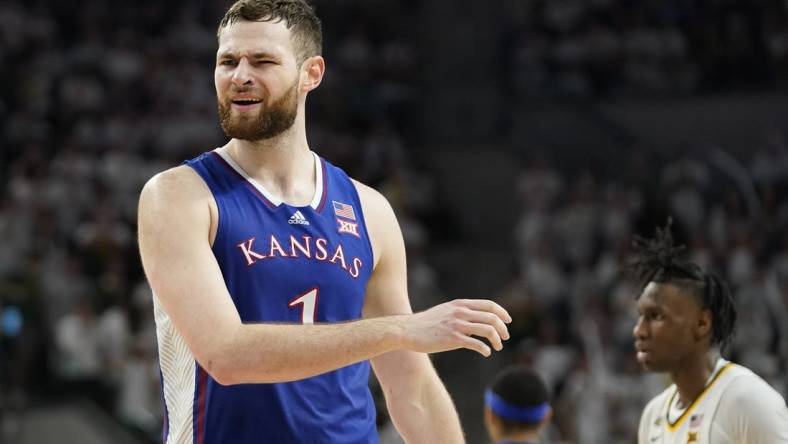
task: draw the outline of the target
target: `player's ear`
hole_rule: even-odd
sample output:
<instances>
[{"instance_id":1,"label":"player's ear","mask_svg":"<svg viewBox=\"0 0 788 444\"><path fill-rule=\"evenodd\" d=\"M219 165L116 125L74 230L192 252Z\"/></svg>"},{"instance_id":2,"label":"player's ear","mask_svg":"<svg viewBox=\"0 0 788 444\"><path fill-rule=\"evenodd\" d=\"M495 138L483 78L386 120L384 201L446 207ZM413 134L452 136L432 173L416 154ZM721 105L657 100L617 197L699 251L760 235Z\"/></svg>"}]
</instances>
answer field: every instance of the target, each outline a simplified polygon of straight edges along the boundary
<instances>
[{"instance_id":1,"label":"player's ear","mask_svg":"<svg viewBox=\"0 0 788 444\"><path fill-rule=\"evenodd\" d=\"M695 330L696 338L699 339L703 338L711 334L713 318L710 310L705 309L700 311L697 321Z\"/></svg>"},{"instance_id":2,"label":"player's ear","mask_svg":"<svg viewBox=\"0 0 788 444\"><path fill-rule=\"evenodd\" d=\"M307 58L301 65L299 81L301 92L309 92L318 87L322 80L325 70L325 62L322 56L317 55Z\"/></svg>"}]
</instances>

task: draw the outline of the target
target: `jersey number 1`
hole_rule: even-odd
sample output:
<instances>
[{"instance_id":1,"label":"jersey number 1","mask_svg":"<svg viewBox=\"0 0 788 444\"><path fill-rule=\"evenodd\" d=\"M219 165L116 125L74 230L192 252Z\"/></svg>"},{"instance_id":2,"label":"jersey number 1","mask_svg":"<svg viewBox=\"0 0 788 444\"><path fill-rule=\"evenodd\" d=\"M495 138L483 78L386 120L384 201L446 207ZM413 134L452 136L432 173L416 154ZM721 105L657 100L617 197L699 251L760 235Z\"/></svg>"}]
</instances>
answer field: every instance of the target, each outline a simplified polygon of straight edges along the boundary
<instances>
[{"instance_id":1,"label":"jersey number 1","mask_svg":"<svg viewBox=\"0 0 788 444\"><path fill-rule=\"evenodd\" d=\"M294 307L300 304L302 307L302 324L314 324L316 317L316 313L318 294L318 288L316 287L297 297L288 303L288 307Z\"/></svg>"}]
</instances>

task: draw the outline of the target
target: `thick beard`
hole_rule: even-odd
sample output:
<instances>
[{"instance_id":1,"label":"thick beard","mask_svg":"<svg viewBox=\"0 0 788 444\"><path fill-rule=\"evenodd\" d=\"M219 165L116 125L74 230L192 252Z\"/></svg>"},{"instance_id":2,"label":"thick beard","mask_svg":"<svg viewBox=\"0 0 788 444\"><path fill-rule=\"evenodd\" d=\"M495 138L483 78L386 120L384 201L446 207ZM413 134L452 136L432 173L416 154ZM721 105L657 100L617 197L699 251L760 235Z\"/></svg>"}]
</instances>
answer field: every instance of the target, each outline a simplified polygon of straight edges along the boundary
<instances>
[{"instance_id":1,"label":"thick beard","mask_svg":"<svg viewBox=\"0 0 788 444\"><path fill-rule=\"evenodd\" d=\"M218 102L218 109L220 124L227 137L237 139L252 141L266 140L278 136L292 126L297 115L298 105L297 89L298 81L296 80L291 88L280 98L275 101L268 107L263 104L256 116L232 116L231 101Z\"/></svg>"}]
</instances>

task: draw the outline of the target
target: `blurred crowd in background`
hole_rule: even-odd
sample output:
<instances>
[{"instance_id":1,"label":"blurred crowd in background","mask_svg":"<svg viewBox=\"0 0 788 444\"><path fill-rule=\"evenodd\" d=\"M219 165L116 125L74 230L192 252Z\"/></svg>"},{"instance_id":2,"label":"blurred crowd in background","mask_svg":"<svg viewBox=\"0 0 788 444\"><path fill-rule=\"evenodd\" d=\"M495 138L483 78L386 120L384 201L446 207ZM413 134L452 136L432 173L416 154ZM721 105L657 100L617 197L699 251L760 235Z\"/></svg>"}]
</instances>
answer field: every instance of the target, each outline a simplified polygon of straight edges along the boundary
<instances>
[{"instance_id":1,"label":"blurred crowd in background","mask_svg":"<svg viewBox=\"0 0 788 444\"><path fill-rule=\"evenodd\" d=\"M633 235L653 236L656 225L664 226L672 214L674 236L687 247L688 259L726 279L732 289L738 308L738 328L732 345L725 356L754 370L781 393L788 393L788 203L779 197L788 194L788 144L782 135L772 134L753 140L755 155L742 168L754 187L742 189L726 158L718 159L713 153L701 159L689 157L663 162L641 153L633 154L625 173L615 177L599 178L588 172L570 176L562 173L546 155L528 161L519 183L522 214L513 237L520 255L511 283L497 297L519 321L511 339L517 343L512 360L532 364L554 389L555 438L584 443L633 442L641 409L668 382L663 376L643 375L633 357L632 331L637 317L634 302L641 289L626 272Z\"/></svg>"},{"instance_id":2,"label":"blurred crowd in background","mask_svg":"<svg viewBox=\"0 0 788 444\"><path fill-rule=\"evenodd\" d=\"M502 39L500 61L507 68L500 71L506 85L528 96L567 97L579 98L634 95L646 96L682 94L744 88L762 90L776 84L785 85L788 78L788 32L785 2L777 0L762 0L742 2L727 0L528 0L517 2L504 2L502 10L509 23Z\"/></svg>"},{"instance_id":3,"label":"blurred crowd in background","mask_svg":"<svg viewBox=\"0 0 788 444\"><path fill-rule=\"evenodd\" d=\"M211 0L187 5L174 1L111 2L86 0L77 7L62 2L9 0L0 4L0 341L0 411L14 411L37 402L86 395L146 440L155 441L160 433L162 412L151 293L142 273L136 246L136 206L140 188L152 175L225 142L217 121L212 75L218 21L230 3ZM603 177L593 170L568 173L547 149L525 153L518 191L522 215L512 235L514 270L497 297L517 318L507 360L531 363L551 385L557 415L551 434L556 441L587 443L630 442L642 407L666 382L657 376L643 376L634 364L631 341L636 287L622 273L633 233L648 235L671 214L679 239L688 244L691 258L725 276L734 288L740 311L740 327L731 357L753 369L785 395L788 382L788 201L788 147L784 133L754 134L749 159L729 159L724 155L668 159L634 148L630 158L621 158L621 176ZM696 94L728 88L755 89L780 88L788 77L788 37L785 2L556 0L501 3L509 22L500 28L500 81L518 97L537 95L551 98ZM419 18L421 1L315 1L324 26L328 71L320 89L308 97L308 131L313 150L358 178L382 190L396 209L408 246L411 295L415 300L441 301L440 275L425 252L447 242L461 242L462 232L449 239L434 215L446 213L430 163L416 149L424 123L414 122L420 96L419 77L436 56L420 51L418 32L410 28Z\"/></svg>"}]
</instances>

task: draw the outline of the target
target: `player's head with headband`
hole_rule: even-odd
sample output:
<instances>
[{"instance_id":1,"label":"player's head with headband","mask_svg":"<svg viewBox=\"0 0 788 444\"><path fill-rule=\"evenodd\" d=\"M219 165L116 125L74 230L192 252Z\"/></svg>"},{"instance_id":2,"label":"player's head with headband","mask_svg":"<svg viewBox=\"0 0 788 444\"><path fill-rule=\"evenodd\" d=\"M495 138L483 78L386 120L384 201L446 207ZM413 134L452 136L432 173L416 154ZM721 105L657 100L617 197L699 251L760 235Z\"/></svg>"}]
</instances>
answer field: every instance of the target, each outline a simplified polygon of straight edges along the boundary
<instances>
[{"instance_id":1,"label":"player's head with headband","mask_svg":"<svg viewBox=\"0 0 788 444\"><path fill-rule=\"evenodd\" d=\"M541 378L529 367L521 365L506 368L496 376L491 385L485 392L485 403L484 414L485 424L490 438L493 442L512 441L535 441L541 428L549 422L552 412L549 402L549 396L547 388Z\"/></svg>"},{"instance_id":2,"label":"player's head with headband","mask_svg":"<svg viewBox=\"0 0 788 444\"><path fill-rule=\"evenodd\" d=\"M648 239L636 236L633 243L634 253L630 265L632 272L639 281L641 290L637 296L639 317L633 332L638 360L647 371L673 371L686 362L688 356L703 354L718 348L724 351L732 339L736 322L736 308L729 288L723 280L697 265L682 258L685 245L674 245L670 219L664 229L657 229L654 238Z\"/></svg>"}]
</instances>

